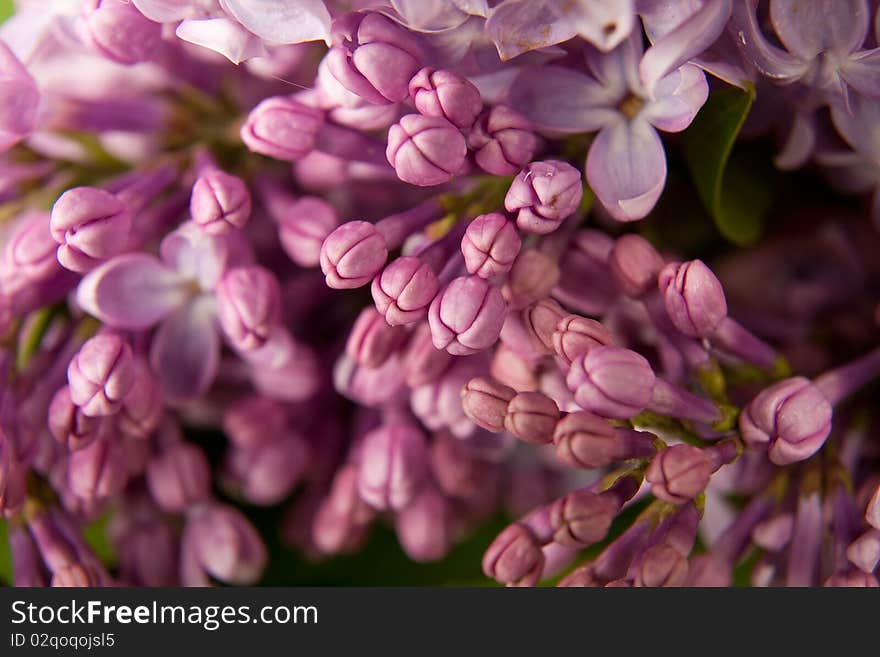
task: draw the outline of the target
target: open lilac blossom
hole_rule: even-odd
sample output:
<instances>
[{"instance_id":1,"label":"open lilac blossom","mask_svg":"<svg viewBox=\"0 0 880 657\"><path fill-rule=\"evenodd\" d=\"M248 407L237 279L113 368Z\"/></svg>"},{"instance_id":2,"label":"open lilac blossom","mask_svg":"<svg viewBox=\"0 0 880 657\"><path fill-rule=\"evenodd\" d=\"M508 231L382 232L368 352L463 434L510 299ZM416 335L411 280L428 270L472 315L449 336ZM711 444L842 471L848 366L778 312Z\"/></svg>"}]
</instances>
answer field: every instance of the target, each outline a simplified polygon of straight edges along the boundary
<instances>
[{"instance_id":1,"label":"open lilac blossom","mask_svg":"<svg viewBox=\"0 0 880 657\"><path fill-rule=\"evenodd\" d=\"M634 36L625 41L610 54L605 56L589 55L590 76L577 70L553 66L527 69L516 79L509 93L511 101L538 129L557 134L599 131L590 148L586 162L586 180L610 215L621 221L631 221L644 218L654 207L665 185L667 168L665 154L657 131L679 132L688 126L708 96L708 86L703 73L694 66L686 64L673 68L652 87L646 88L639 75L638 66L642 56L641 35L633 31Z\"/></svg>"}]
</instances>

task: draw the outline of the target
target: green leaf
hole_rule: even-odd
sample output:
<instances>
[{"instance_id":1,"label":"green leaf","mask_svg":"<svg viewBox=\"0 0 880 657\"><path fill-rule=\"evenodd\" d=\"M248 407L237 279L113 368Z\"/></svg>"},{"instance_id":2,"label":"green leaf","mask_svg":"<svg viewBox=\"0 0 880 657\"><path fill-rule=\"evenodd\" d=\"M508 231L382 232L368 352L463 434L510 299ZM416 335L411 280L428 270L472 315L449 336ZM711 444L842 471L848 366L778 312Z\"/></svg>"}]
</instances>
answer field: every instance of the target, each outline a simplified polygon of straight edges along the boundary
<instances>
[{"instance_id":1,"label":"green leaf","mask_svg":"<svg viewBox=\"0 0 880 657\"><path fill-rule=\"evenodd\" d=\"M13 14L15 9L14 5L13 0L0 0L0 22L4 21Z\"/></svg>"},{"instance_id":2,"label":"green leaf","mask_svg":"<svg viewBox=\"0 0 880 657\"><path fill-rule=\"evenodd\" d=\"M746 150L734 149L737 137L755 99L755 88L749 83L746 89L730 86L712 94L690 127L684 134L684 154L699 195L723 236L735 244L744 245L752 243L760 236L765 216L771 201L771 181L773 170L766 162L762 162Z\"/></svg>"},{"instance_id":3,"label":"green leaf","mask_svg":"<svg viewBox=\"0 0 880 657\"><path fill-rule=\"evenodd\" d=\"M0 585L11 585L13 581L13 567L7 529L7 521L0 518Z\"/></svg>"}]
</instances>

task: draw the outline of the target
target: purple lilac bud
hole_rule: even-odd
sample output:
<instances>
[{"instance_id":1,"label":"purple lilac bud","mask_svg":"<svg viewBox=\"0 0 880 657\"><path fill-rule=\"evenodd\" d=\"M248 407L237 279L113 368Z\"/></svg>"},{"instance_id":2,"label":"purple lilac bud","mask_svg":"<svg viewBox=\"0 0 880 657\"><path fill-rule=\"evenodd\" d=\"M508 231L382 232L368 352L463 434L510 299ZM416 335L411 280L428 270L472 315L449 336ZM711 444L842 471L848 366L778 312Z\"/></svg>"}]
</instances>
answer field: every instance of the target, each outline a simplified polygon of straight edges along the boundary
<instances>
[{"instance_id":1,"label":"purple lilac bud","mask_svg":"<svg viewBox=\"0 0 880 657\"><path fill-rule=\"evenodd\" d=\"M14 573L14 580L13 585L17 587L45 587L47 583L47 574L36 545L25 527L10 523L8 530L9 549Z\"/></svg>"},{"instance_id":2,"label":"purple lilac bud","mask_svg":"<svg viewBox=\"0 0 880 657\"><path fill-rule=\"evenodd\" d=\"M532 346L537 353L544 355L549 355L554 353L553 337L557 326L568 314L556 301L546 298L538 301L523 310L521 314L523 328Z\"/></svg>"},{"instance_id":3,"label":"purple lilac bud","mask_svg":"<svg viewBox=\"0 0 880 657\"><path fill-rule=\"evenodd\" d=\"M327 54L326 59L329 71L345 88L368 102L376 104L387 104L401 101L408 96L408 83L421 67L422 52L420 44L414 35L380 14L371 12L345 14L334 21L331 36L334 45Z\"/></svg>"},{"instance_id":4,"label":"purple lilac bud","mask_svg":"<svg viewBox=\"0 0 880 657\"><path fill-rule=\"evenodd\" d=\"M405 116L389 130L386 157L402 181L418 186L433 186L448 182L464 168L467 148L464 138L456 127L444 118L423 116L419 114L410 114Z\"/></svg>"},{"instance_id":5,"label":"purple lilac bud","mask_svg":"<svg viewBox=\"0 0 880 657\"><path fill-rule=\"evenodd\" d=\"M74 404L70 397L69 387L65 386L57 391L53 397L48 410L48 427L53 437L72 451L76 451L85 447L95 440L101 433L102 423L101 419L85 415L79 407Z\"/></svg>"},{"instance_id":6,"label":"purple lilac bud","mask_svg":"<svg viewBox=\"0 0 880 657\"><path fill-rule=\"evenodd\" d=\"M372 281L371 292L376 308L389 325L398 326L416 323L424 317L431 302L439 291L440 283L434 267L418 256L404 256L397 258L383 269Z\"/></svg>"},{"instance_id":7,"label":"purple lilac bud","mask_svg":"<svg viewBox=\"0 0 880 657\"><path fill-rule=\"evenodd\" d=\"M521 309L535 302L548 296L560 279L560 269L555 258L535 248L525 248L520 251L515 261L502 290L505 298L513 309Z\"/></svg>"},{"instance_id":8,"label":"purple lilac bud","mask_svg":"<svg viewBox=\"0 0 880 657\"><path fill-rule=\"evenodd\" d=\"M507 313L507 307L499 288L476 276L454 278L433 300L429 309L428 318L435 346L439 349L445 349L452 355L469 355L489 348L497 341Z\"/></svg>"},{"instance_id":9,"label":"purple lilac bud","mask_svg":"<svg viewBox=\"0 0 880 657\"><path fill-rule=\"evenodd\" d=\"M193 186L190 202L190 213L193 221L209 234L218 235L227 233L233 229L240 229L245 226L250 216L252 205L250 192L242 179L214 168L200 176Z\"/></svg>"},{"instance_id":10,"label":"purple lilac bud","mask_svg":"<svg viewBox=\"0 0 880 657\"><path fill-rule=\"evenodd\" d=\"M705 338L711 337L727 314L727 304L722 286L712 271L701 260L694 260L683 263L673 262L666 265L660 272L657 279L659 288L664 300L668 316L677 329L684 334L692 337Z\"/></svg>"},{"instance_id":11,"label":"purple lilac bud","mask_svg":"<svg viewBox=\"0 0 880 657\"><path fill-rule=\"evenodd\" d=\"M534 586L540 579L544 565L544 556L539 542L533 531L521 523L514 523L499 534L485 552L482 563L483 572L489 577L509 586Z\"/></svg>"},{"instance_id":12,"label":"purple lilac bud","mask_svg":"<svg viewBox=\"0 0 880 657\"><path fill-rule=\"evenodd\" d=\"M229 440L238 446L251 448L272 440L278 436L287 434L287 416L283 405L276 400L257 396L251 396L238 401L229 407L224 414L222 424L223 430Z\"/></svg>"},{"instance_id":13,"label":"purple lilac bud","mask_svg":"<svg viewBox=\"0 0 880 657\"><path fill-rule=\"evenodd\" d=\"M643 411L650 403L656 378L650 365L644 357L631 350L610 346L599 346L578 357L572 362L565 383L574 394L576 402L584 409L605 417L616 419L627 419Z\"/></svg>"},{"instance_id":14,"label":"purple lilac bud","mask_svg":"<svg viewBox=\"0 0 880 657\"><path fill-rule=\"evenodd\" d=\"M125 446L113 437L108 438L102 437L79 450L71 452L68 463L67 484L71 492L79 498L88 501L107 499L121 492L128 480L126 453Z\"/></svg>"},{"instance_id":15,"label":"purple lilac bud","mask_svg":"<svg viewBox=\"0 0 880 657\"><path fill-rule=\"evenodd\" d=\"M94 417L114 414L120 409L125 395L133 388L135 375L134 362L131 347L122 337L114 333L105 333L93 337L84 344L70 362L67 373L71 399L86 415Z\"/></svg>"},{"instance_id":16,"label":"purple lilac bud","mask_svg":"<svg viewBox=\"0 0 880 657\"><path fill-rule=\"evenodd\" d=\"M159 507L165 511L175 513L186 511L190 507L210 499L211 488L211 470L203 450L196 445L184 442L179 442L168 446L150 460L147 468L146 477L150 492Z\"/></svg>"},{"instance_id":17,"label":"purple lilac bud","mask_svg":"<svg viewBox=\"0 0 880 657\"><path fill-rule=\"evenodd\" d=\"M863 572L869 574L875 571L879 562L880 564L880 530L870 528L862 534L847 547L846 554L848 560Z\"/></svg>"},{"instance_id":18,"label":"purple lilac bud","mask_svg":"<svg viewBox=\"0 0 880 657\"><path fill-rule=\"evenodd\" d=\"M471 421L490 432L497 433L505 429L505 418L510 402L517 394L515 390L490 378L478 377L469 381L461 391L461 401L464 412Z\"/></svg>"},{"instance_id":19,"label":"purple lilac bud","mask_svg":"<svg viewBox=\"0 0 880 657\"><path fill-rule=\"evenodd\" d=\"M366 307L361 312L350 331L346 345L346 352L359 364L371 368L380 366L394 353L401 347L407 336L406 330L400 327L390 326L376 309L371 307Z\"/></svg>"},{"instance_id":20,"label":"purple lilac bud","mask_svg":"<svg viewBox=\"0 0 880 657\"><path fill-rule=\"evenodd\" d=\"M275 276L268 270L259 266L249 266L230 269L221 278L215 290L217 301L217 313L220 324L226 336L234 348L244 351L256 350L267 342L280 322L280 286Z\"/></svg>"},{"instance_id":21,"label":"purple lilac bud","mask_svg":"<svg viewBox=\"0 0 880 657\"><path fill-rule=\"evenodd\" d=\"M504 427L512 434L523 441L534 444L545 444L552 442L554 429L559 417L559 410L555 402L547 396L540 392L518 392L510 401L503 419Z\"/></svg>"},{"instance_id":22,"label":"purple lilac bud","mask_svg":"<svg viewBox=\"0 0 880 657\"><path fill-rule=\"evenodd\" d=\"M489 461L479 456L467 443L457 439L446 432L434 434L430 448L430 459L431 471L437 483L443 492L451 497L464 499L471 498L485 490L485 484L493 479L493 474L497 471Z\"/></svg>"},{"instance_id":23,"label":"purple lilac bud","mask_svg":"<svg viewBox=\"0 0 880 657\"><path fill-rule=\"evenodd\" d=\"M418 112L426 116L442 117L460 129L467 130L473 125L482 108L482 99L479 91L471 82L448 70L427 67L420 70L409 82L408 91Z\"/></svg>"},{"instance_id":24,"label":"purple lilac bud","mask_svg":"<svg viewBox=\"0 0 880 657\"><path fill-rule=\"evenodd\" d=\"M785 548L789 543L791 538L794 521L793 514L787 513L781 513L757 524L752 531L752 538L756 545L765 550L772 552L778 552Z\"/></svg>"},{"instance_id":25,"label":"purple lilac bud","mask_svg":"<svg viewBox=\"0 0 880 657\"><path fill-rule=\"evenodd\" d=\"M779 382L764 389L746 406L739 418L739 427L743 440L750 446L768 446L770 459L776 465L785 465L809 458L821 448L830 433L833 410L831 404L818 388L806 378L796 377Z\"/></svg>"},{"instance_id":26,"label":"purple lilac bud","mask_svg":"<svg viewBox=\"0 0 880 657\"><path fill-rule=\"evenodd\" d=\"M663 258L649 242L638 234L626 234L617 239L611 251L609 262L609 267L615 281L623 293L632 298L639 298L649 292L657 285L658 275L664 265Z\"/></svg>"},{"instance_id":27,"label":"purple lilac bud","mask_svg":"<svg viewBox=\"0 0 880 657\"><path fill-rule=\"evenodd\" d=\"M568 163L555 160L549 160L531 163L518 173L511 184L504 201L505 208L511 213L517 212L517 225L523 231L540 234L547 234L556 230L561 222L576 211L581 202L583 194L583 185L580 172Z\"/></svg>"},{"instance_id":28,"label":"purple lilac bud","mask_svg":"<svg viewBox=\"0 0 880 657\"><path fill-rule=\"evenodd\" d=\"M363 221L350 221L341 225L328 235L321 248L320 257L321 268L326 277L327 285L336 289L348 289L362 286L379 274L387 261L388 251L401 245L410 234L428 225L442 216L443 210L434 198L408 210L386 217L374 224Z\"/></svg>"},{"instance_id":29,"label":"purple lilac bud","mask_svg":"<svg viewBox=\"0 0 880 657\"><path fill-rule=\"evenodd\" d=\"M667 543L660 543L647 549L641 559L641 563L634 584L638 587L680 587L685 585L689 568L686 557Z\"/></svg>"},{"instance_id":30,"label":"purple lilac bud","mask_svg":"<svg viewBox=\"0 0 880 657\"><path fill-rule=\"evenodd\" d=\"M433 485L426 485L405 508L397 512L395 519L395 529L402 548L411 559L418 562L428 562L440 560L448 553L452 543L451 518L450 504L439 490Z\"/></svg>"},{"instance_id":31,"label":"purple lilac bud","mask_svg":"<svg viewBox=\"0 0 880 657\"><path fill-rule=\"evenodd\" d=\"M233 489L240 491L241 495L251 504L269 506L277 504L284 500L303 478L310 464L310 449L306 440L298 434L288 432L282 435L269 436L267 442L251 447L232 446L226 456L224 476Z\"/></svg>"},{"instance_id":32,"label":"purple lilac bud","mask_svg":"<svg viewBox=\"0 0 880 657\"><path fill-rule=\"evenodd\" d=\"M4 108L0 114L0 152L4 152L28 136L37 126L40 95L34 80L15 55L5 43L0 43L0 93L3 101L0 105Z\"/></svg>"},{"instance_id":33,"label":"purple lilac bud","mask_svg":"<svg viewBox=\"0 0 880 657\"><path fill-rule=\"evenodd\" d=\"M241 129L241 139L250 151L280 160L293 162L305 156L314 149L318 133L322 126L324 119L321 111L302 104L291 97L277 96L263 100L251 111Z\"/></svg>"},{"instance_id":34,"label":"purple lilac bud","mask_svg":"<svg viewBox=\"0 0 880 657\"><path fill-rule=\"evenodd\" d=\"M28 529L42 560L52 577L51 586L61 585L94 586L106 585L109 581L109 577L98 560L90 551L64 512L56 508L38 514L28 519Z\"/></svg>"},{"instance_id":35,"label":"purple lilac bud","mask_svg":"<svg viewBox=\"0 0 880 657\"><path fill-rule=\"evenodd\" d=\"M513 175L532 158L537 148L537 139L526 119L510 108L500 105L496 105L480 115L469 134L467 144L474 152L475 161L479 167L488 173L496 175Z\"/></svg>"},{"instance_id":36,"label":"purple lilac bud","mask_svg":"<svg viewBox=\"0 0 880 657\"><path fill-rule=\"evenodd\" d=\"M340 553L352 546L356 546L363 535L363 531L371 520L375 512L361 498L358 493L358 474L356 466L349 464L337 470L327 497L321 504L313 520L313 538L316 545L320 550L328 554Z\"/></svg>"},{"instance_id":37,"label":"purple lilac bud","mask_svg":"<svg viewBox=\"0 0 880 657\"><path fill-rule=\"evenodd\" d=\"M282 247L289 257L297 264L304 267L314 267L320 263L321 246L326 238L339 224L337 213L329 203L317 197L305 196L292 203L283 215L275 217L278 224L278 233Z\"/></svg>"},{"instance_id":38,"label":"purple lilac bud","mask_svg":"<svg viewBox=\"0 0 880 657\"><path fill-rule=\"evenodd\" d=\"M427 468L427 445L425 437L415 425L396 423L382 426L366 435L361 451L361 461L359 469L358 490L363 500L378 510L401 510L411 502L423 484Z\"/></svg>"},{"instance_id":39,"label":"purple lilac bud","mask_svg":"<svg viewBox=\"0 0 880 657\"><path fill-rule=\"evenodd\" d=\"M652 434L614 427L605 419L587 412L581 411L567 415L559 421L554 429L553 438L557 455L564 461L576 467L589 469L605 467L615 461L637 458L649 458L656 452L655 439Z\"/></svg>"},{"instance_id":40,"label":"purple lilac bud","mask_svg":"<svg viewBox=\"0 0 880 657\"><path fill-rule=\"evenodd\" d=\"M435 381L448 369L454 357L444 350L439 350L434 346L430 328L426 322L419 325L412 334L403 356L403 367L407 382L412 388Z\"/></svg>"},{"instance_id":41,"label":"purple lilac bud","mask_svg":"<svg viewBox=\"0 0 880 657\"><path fill-rule=\"evenodd\" d=\"M577 312L589 315L603 315L619 295L619 291L613 279L609 274L608 263L613 245L613 240L602 231L588 229L577 231L560 262L561 274L554 295L560 302Z\"/></svg>"},{"instance_id":42,"label":"purple lilac bud","mask_svg":"<svg viewBox=\"0 0 880 657\"><path fill-rule=\"evenodd\" d=\"M824 582L823 586L828 587L837 587L852 588L856 587L875 588L879 586L876 576L868 574L856 569L850 571L833 575Z\"/></svg>"},{"instance_id":43,"label":"purple lilac bud","mask_svg":"<svg viewBox=\"0 0 880 657\"><path fill-rule=\"evenodd\" d=\"M601 346L614 346L614 340L610 331L598 321L576 315L569 315L559 320L552 335L553 352L569 365L576 359L588 353L591 349Z\"/></svg>"},{"instance_id":44,"label":"purple lilac bud","mask_svg":"<svg viewBox=\"0 0 880 657\"><path fill-rule=\"evenodd\" d=\"M656 413L707 424L712 424L722 420L722 415L717 406L711 401L672 384L658 377L655 382L650 403L647 408Z\"/></svg>"},{"instance_id":45,"label":"purple lilac bud","mask_svg":"<svg viewBox=\"0 0 880 657\"><path fill-rule=\"evenodd\" d=\"M562 545L573 547L584 547L600 541L606 536L612 522L619 510L622 502L617 495L608 491L601 493L583 489L574 491L554 502L549 511L549 520L553 533L553 540Z\"/></svg>"},{"instance_id":46,"label":"purple lilac bud","mask_svg":"<svg viewBox=\"0 0 880 657\"><path fill-rule=\"evenodd\" d=\"M89 0L83 8L84 16L82 32L86 42L97 52L107 58L124 65L131 65L146 61L154 56L162 41L162 25L148 19L129 3L122 0Z\"/></svg>"},{"instance_id":47,"label":"purple lilac bud","mask_svg":"<svg viewBox=\"0 0 880 657\"><path fill-rule=\"evenodd\" d=\"M255 583L262 573L268 558L266 549L259 535L245 517L233 507L212 503L194 509L188 517L182 538L182 583L186 586L208 586L212 578L228 584L247 585Z\"/></svg>"},{"instance_id":48,"label":"purple lilac bud","mask_svg":"<svg viewBox=\"0 0 880 657\"><path fill-rule=\"evenodd\" d=\"M53 205L50 221L50 229L53 237L59 245L57 256L62 266L76 272L87 272L101 262L124 251L129 241L132 228L132 215L123 202L115 195L101 189L90 187L77 187L64 192Z\"/></svg>"},{"instance_id":49,"label":"purple lilac bud","mask_svg":"<svg viewBox=\"0 0 880 657\"><path fill-rule=\"evenodd\" d=\"M501 214L493 212L476 217L468 226L461 242L461 249L468 273L488 279L507 273L512 267L520 250L522 242L514 224Z\"/></svg>"},{"instance_id":50,"label":"purple lilac bud","mask_svg":"<svg viewBox=\"0 0 880 657\"><path fill-rule=\"evenodd\" d=\"M135 380L131 389L124 398L122 407L114 419L119 430L125 434L137 438L146 438L154 432L160 423L165 407L162 389L145 358L135 357Z\"/></svg>"},{"instance_id":51,"label":"purple lilac bud","mask_svg":"<svg viewBox=\"0 0 880 657\"><path fill-rule=\"evenodd\" d=\"M714 446L701 449L691 445L683 444L674 445L662 450L652 461L644 477L652 486L652 492L659 498L672 504L683 504L693 499L706 488L713 472L739 455L735 442L730 441Z\"/></svg>"}]
</instances>

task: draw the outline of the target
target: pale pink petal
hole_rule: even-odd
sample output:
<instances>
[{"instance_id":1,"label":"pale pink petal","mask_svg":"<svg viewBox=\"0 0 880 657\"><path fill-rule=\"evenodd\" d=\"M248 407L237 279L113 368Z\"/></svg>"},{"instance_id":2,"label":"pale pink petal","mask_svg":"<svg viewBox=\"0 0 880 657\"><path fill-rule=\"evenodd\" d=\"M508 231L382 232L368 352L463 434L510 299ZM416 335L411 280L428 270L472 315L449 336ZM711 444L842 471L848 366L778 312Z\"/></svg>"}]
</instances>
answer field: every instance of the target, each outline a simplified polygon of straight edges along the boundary
<instances>
[{"instance_id":1,"label":"pale pink petal","mask_svg":"<svg viewBox=\"0 0 880 657\"><path fill-rule=\"evenodd\" d=\"M219 0L224 9L250 31L271 44L286 44L329 39L331 16L322 0L297 0L293 2L289 0Z\"/></svg>"},{"instance_id":2,"label":"pale pink petal","mask_svg":"<svg viewBox=\"0 0 880 657\"><path fill-rule=\"evenodd\" d=\"M696 11L680 24L653 44L645 53L640 64L640 73L646 89L652 91L659 80L687 62L694 57L701 54L717 40L726 25L731 14L732 0L706 0L702 7Z\"/></svg>"},{"instance_id":3,"label":"pale pink petal","mask_svg":"<svg viewBox=\"0 0 880 657\"><path fill-rule=\"evenodd\" d=\"M180 39L209 49L221 54L235 64L256 57L264 57L268 55L262 40L244 28L239 22L226 18L209 18L205 19L190 19L182 21L177 27L176 34Z\"/></svg>"},{"instance_id":4,"label":"pale pink petal","mask_svg":"<svg viewBox=\"0 0 880 657\"><path fill-rule=\"evenodd\" d=\"M137 330L151 326L172 312L187 300L188 293L185 282L174 271L167 268L153 256L141 253L122 255L111 260L88 273L79 284L76 297L79 305L87 312L111 326L122 329Z\"/></svg>"},{"instance_id":5,"label":"pale pink petal","mask_svg":"<svg viewBox=\"0 0 880 657\"><path fill-rule=\"evenodd\" d=\"M165 319L154 334L151 346L150 363L169 399L189 399L204 393L214 380L218 368L220 353L220 341L216 325L215 301L210 295L201 295Z\"/></svg>"},{"instance_id":6,"label":"pale pink petal","mask_svg":"<svg viewBox=\"0 0 880 657\"><path fill-rule=\"evenodd\" d=\"M559 16L567 20L569 24L579 35L602 51L607 52L613 50L629 36L635 23L635 12L633 0L582 0L575 2L568 0L553 0L554 7Z\"/></svg>"},{"instance_id":7,"label":"pale pink petal","mask_svg":"<svg viewBox=\"0 0 880 657\"><path fill-rule=\"evenodd\" d=\"M202 290L211 290L228 266L230 258L228 242L223 236L213 236L203 232L194 222L186 222L163 239L160 245L160 256L166 265L177 272L180 277L197 282Z\"/></svg>"},{"instance_id":8,"label":"pale pink petal","mask_svg":"<svg viewBox=\"0 0 880 657\"><path fill-rule=\"evenodd\" d=\"M870 8L867 0L770 0L770 17L776 32L782 42L789 51L806 60L811 59L826 50L842 55L852 52L862 45L868 32L870 19Z\"/></svg>"},{"instance_id":9,"label":"pale pink petal","mask_svg":"<svg viewBox=\"0 0 880 657\"><path fill-rule=\"evenodd\" d=\"M554 45L573 38L577 33L569 21L558 16L549 2L545 0L508 0L493 9L485 25L486 33L495 44L502 61L506 61L526 52Z\"/></svg>"},{"instance_id":10,"label":"pale pink petal","mask_svg":"<svg viewBox=\"0 0 880 657\"><path fill-rule=\"evenodd\" d=\"M664 187L666 176L666 160L662 142L653 127L645 121L637 119L633 121L621 120L599 132L589 150L586 165L586 179L602 204L615 219L622 221L631 221L643 218L653 209Z\"/></svg>"},{"instance_id":11,"label":"pale pink petal","mask_svg":"<svg viewBox=\"0 0 880 657\"><path fill-rule=\"evenodd\" d=\"M526 68L514 81L509 93L509 104L529 120L536 128L559 133L575 133L595 131L613 121L619 114L612 104L618 99L608 96L608 90L589 76L571 69L555 66Z\"/></svg>"},{"instance_id":12,"label":"pale pink petal","mask_svg":"<svg viewBox=\"0 0 880 657\"><path fill-rule=\"evenodd\" d=\"M688 127L708 97L709 90L705 75L698 67L690 65L685 65L658 81L654 89L655 100L648 103L643 110L642 116L658 129L668 132L678 132Z\"/></svg>"}]
</instances>

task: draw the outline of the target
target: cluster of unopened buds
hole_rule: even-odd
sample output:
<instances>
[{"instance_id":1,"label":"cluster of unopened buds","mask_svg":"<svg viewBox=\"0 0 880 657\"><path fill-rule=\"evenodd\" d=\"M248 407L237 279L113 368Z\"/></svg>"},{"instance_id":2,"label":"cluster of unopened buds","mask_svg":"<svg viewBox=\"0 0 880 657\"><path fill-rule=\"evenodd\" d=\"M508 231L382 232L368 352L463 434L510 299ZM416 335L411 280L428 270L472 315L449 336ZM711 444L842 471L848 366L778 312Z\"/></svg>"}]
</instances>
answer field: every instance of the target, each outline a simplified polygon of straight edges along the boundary
<instances>
[{"instance_id":1,"label":"cluster of unopened buds","mask_svg":"<svg viewBox=\"0 0 880 657\"><path fill-rule=\"evenodd\" d=\"M0 500L18 585L201 585L259 583L269 558L264 536L249 520L247 508L286 505L279 535L313 560L360 550L376 524L390 524L409 559L433 562L499 513L512 520L484 552L483 573L506 585L629 586L731 585L876 586L880 547L880 427L875 382L880 376L880 16L873 2L581 0L326 2L318 0L25 0L0 30ZM874 196L861 207L846 201L794 212L803 229L776 232L749 249L675 254L652 219L667 186L667 156L660 134L685 131L714 91L731 85L758 92L745 131L779 138L778 169L819 169L842 193ZM112 547L113 563L100 560L83 531L97 522Z\"/></svg>"}]
</instances>

